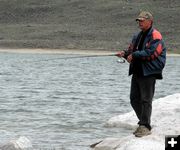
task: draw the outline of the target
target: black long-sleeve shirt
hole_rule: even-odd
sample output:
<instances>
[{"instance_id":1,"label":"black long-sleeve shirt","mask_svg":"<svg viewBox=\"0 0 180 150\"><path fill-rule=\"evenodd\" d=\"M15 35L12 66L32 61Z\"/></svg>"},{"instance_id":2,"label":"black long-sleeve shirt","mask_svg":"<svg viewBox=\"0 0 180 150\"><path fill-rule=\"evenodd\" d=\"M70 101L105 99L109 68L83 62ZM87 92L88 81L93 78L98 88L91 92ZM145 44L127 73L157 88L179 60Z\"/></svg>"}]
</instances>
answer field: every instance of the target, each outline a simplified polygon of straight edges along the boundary
<instances>
[{"instance_id":1,"label":"black long-sleeve shirt","mask_svg":"<svg viewBox=\"0 0 180 150\"><path fill-rule=\"evenodd\" d=\"M133 62L133 74L135 74L139 76L143 76L142 63L140 59L135 59ZM142 49L143 44L146 37L151 28L150 28L144 32L142 31L140 35L137 39L136 44L137 50L141 51Z\"/></svg>"}]
</instances>

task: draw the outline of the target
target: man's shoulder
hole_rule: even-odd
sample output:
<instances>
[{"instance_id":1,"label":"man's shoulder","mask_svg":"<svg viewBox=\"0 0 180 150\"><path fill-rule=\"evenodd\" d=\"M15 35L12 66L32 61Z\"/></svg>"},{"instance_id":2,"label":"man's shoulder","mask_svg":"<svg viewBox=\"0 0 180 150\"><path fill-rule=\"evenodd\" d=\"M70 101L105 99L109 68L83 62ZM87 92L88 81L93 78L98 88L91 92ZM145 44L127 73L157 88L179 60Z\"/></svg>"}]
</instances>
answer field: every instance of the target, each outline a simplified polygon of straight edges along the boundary
<instances>
[{"instance_id":1,"label":"man's shoulder","mask_svg":"<svg viewBox=\"0 0 180 150\"><path fill-rule=\"evenodd\" d=\"M157 29L153 28L152 31L152 36L153 40L162 40L162 35L161 34Z\"/></svg>"}]
</instances>

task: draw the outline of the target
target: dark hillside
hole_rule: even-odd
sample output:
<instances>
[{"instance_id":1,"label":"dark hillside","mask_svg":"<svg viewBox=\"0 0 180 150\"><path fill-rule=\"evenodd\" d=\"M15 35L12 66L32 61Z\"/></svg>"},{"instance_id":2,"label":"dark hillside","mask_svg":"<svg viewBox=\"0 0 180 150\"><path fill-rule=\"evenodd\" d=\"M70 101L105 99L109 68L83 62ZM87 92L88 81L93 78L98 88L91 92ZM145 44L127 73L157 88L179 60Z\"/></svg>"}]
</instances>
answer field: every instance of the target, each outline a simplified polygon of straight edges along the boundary
<instances>
[{"instance_id":1,"label":"dark hillside","mask_svg":"<svg viewBox=\"0 0 180 150\"><path fill-rule=\"evenodd\" d=\"M138 31L135 19L141 9L151 11L154 15L155 21L154 26L161 31L169 51L180 52L180 22L179 24L180 16L180 0L149 0L151 1L142 0L67 0L0 0L0 47L21 48L49 48L82 49L94 49L117 50L126 48L133 34Z\"/></svg>"}]
</instances>

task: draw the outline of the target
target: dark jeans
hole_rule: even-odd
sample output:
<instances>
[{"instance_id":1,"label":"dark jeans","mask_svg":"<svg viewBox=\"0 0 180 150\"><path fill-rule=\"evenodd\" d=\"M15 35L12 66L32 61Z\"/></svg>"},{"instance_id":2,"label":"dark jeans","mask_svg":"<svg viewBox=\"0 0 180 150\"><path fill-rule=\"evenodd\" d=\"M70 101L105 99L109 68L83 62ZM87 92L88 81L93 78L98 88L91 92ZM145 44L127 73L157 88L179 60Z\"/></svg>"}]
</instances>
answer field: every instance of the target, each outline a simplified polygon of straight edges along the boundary
<instances>
[{"instance_id":1,"label":"dark jeans","mask_svg":"<svg viewBox=\"0 0 180 150\"><path fill-rule=\"evenodd\" d=\"M139 120L138 124L140 125L144 125L149 129L151 130L151 120L152 104L152 100L154 95L155 87L156 78L152 76L144 77L138 77L137 75L133 75L132 78L131 83L131 87L130 96L131 104Z\"/></svg>"}]
</instances>

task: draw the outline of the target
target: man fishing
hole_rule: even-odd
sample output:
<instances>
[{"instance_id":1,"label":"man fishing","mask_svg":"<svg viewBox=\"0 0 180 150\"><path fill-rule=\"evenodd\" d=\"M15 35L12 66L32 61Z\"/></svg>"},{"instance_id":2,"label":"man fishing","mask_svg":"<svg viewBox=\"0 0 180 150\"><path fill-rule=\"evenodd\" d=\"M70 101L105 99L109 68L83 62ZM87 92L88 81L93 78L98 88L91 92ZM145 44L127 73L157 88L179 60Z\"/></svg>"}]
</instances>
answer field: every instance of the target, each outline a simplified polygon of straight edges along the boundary
<instances>
[{"instance_id":1,"label":"man fishing","mask_svg":"<svg viewBox=\"0 0 180 150\"><path fill-rule=\"evenodd\" d=\"M153 17L151 13L146 11L142 11L136 19L137 22L141 31L133 37L132 41L128 49L129 50L124 50L117 53L117 57L124 57L128 61L130 65L129 70L129 75L132 75L131 83L130 96L130 100L131 104L139 120L138 127L133 134L137 137L142 137L151 134L151 120L152 104L152 100L154 95L156 79L162 79L162 71L165 65L166 57L166 49L160 32L152 27L153 23Z\"/></svg>"}]
</instances>

